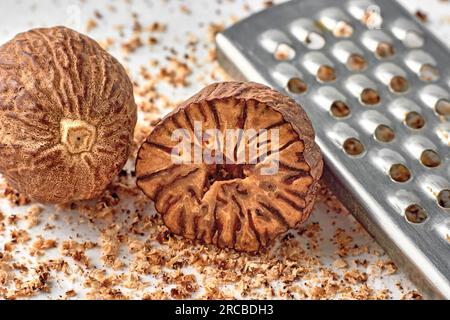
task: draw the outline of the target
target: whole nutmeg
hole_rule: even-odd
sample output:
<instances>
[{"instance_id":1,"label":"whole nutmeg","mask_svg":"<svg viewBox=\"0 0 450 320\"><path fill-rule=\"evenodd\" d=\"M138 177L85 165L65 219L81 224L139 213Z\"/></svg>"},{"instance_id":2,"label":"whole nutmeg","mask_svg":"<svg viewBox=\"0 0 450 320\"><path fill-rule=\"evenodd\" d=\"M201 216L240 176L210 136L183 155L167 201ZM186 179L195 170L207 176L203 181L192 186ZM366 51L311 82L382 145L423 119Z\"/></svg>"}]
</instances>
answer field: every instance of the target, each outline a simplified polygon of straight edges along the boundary
<instances>
[{"instance_id":1,"label":"whole nutmeg","mask_svg":"<svg viewBox=\"0 0 450 320\"><path fill-rule=\"evenodd\" d=\"M90 38L65 27L36 29L19 34L13 39L0 47L0 171L11 185L26 195L40 202L61 203L95 198L101 194L119 172L127 161L137 118L137 108L134 101L132 84L120 63Z\"/></svg>"}]
</instances>

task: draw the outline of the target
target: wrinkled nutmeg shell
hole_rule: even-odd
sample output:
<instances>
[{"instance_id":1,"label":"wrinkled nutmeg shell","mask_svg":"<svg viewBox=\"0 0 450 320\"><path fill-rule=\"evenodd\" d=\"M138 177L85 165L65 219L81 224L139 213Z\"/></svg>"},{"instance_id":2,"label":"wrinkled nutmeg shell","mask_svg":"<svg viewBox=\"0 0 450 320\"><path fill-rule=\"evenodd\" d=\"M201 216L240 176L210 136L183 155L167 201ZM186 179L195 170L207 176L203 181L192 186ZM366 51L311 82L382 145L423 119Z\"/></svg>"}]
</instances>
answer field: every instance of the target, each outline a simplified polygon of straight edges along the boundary
<instances>
[{"instance_id":1,"label":"wrinkled nutmeg shell","mask_svg":"<svg viewBox=\"0 0 450 320\"><path fill-rule=\"evenodd\" d=\"M182 104L159 123L139 150L136 167L137 184L155 203L156 210L161 214L164 222L173 233L206 243L212 243L222 248L233 248L239 251L255 252L267 246L273 239L307 219L312 211L323 167L321 153L314 141L314 130L306 114L295 101L265 86L255 83L225 82L210 85ZM208 129L217 129L224 134L229 129L257 130L263 129L279 131L279 142L276 149L268 152L256 161L246 156L244 161L233 165L199 162L177 164L173 162L172 154L179 141L171 138L176 129L184 129L192 139L192 150L210 145L198 137L203 134L195 134L195 123L200 123L205 137ZM267 150L271 150L273 141L271 133L264 137L240 139L220 156L229 157L238 150L244 150L252 144L268 145ZM268 165L276 152L279 156L279 170L270 175L262 174L262 169ZM216 150L220 148L209 147Z\"/></svg>"},{"instance_id":2,"label":"wrinkled nutmeg shell","mask_svg":"<svg viewBox=\"0 0 450 320\"><path fill-rule=\"evenodd\" d=\"M90 38L64 27L36 29L19 34L13 39L0 47L0 171L12 186L37 201L55 203L64 203L98 197L112 181L127 161L137 116L137 109L134 101L132 84L120 63Z\"/></svg>"}]
</instances>

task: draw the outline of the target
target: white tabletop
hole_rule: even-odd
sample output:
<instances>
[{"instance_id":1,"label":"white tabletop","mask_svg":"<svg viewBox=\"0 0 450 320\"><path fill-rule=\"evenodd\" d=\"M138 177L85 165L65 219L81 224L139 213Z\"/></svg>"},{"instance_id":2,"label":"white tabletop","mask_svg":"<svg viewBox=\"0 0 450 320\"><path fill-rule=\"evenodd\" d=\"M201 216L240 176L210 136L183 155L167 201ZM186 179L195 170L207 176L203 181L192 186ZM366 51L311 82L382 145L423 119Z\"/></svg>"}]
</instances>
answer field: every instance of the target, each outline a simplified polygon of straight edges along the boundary
<instances>
[{"instance_id":1,"label":"white tabletop","mask_svg":"<svg viewBox=\"0 0 450 320\"><path fill-rule=\"evenodd\" d=\"M150 60L158 60L164 65L170 49L176 50L181 61L188 41L198 37L197 50L192 52L198 63L187 62L193 73L186 78L190 84L176 88L165 82L157 84L158 92L168 97L171 105L187 98L207 84L224 78L217 68L217 63L208 59L208 53L214 46L208 38L208 25L212 22L229 26L236 20L262 8L265 1L258 0L244 1L223 1L200 0L191 1L157 0L74 1L52 0L27 1L8 0L0 2L0 10L2 17L0 25L0 43L7 41L17 33L40 26L66 25L84 33L89 20L94 19L98 25L87 33L97 41L104 41L110 36L117 40L108 50L126 65L133 80L144 86L147 82L138 74L142 65L152 72L157 72L159 67L151 67ZM6 199L0 199L0 210L4 216L4 231L0 226L0 258L5 244L9 242L15 229L25 229L31 238L23 244L15 245L12 251L12 261L5 262L0 259L0 298L12 295L16 287L11 278L2 284L2 271L18 263L22 263L29 268L28 272L17 270L9 271L24 282L37 277L32 268L51 258L61 258L69 264L69 275L59 272L51 271L47 290L38 291L30 298L60 298L71 295L70 290L74 290L77 298L95 297L89 277L98 270L121 277L139 277L142 285L135 288L120 280L114 287L130 298L141 298L163 286L168 296L177 283L169 281L165 285L160 274L152 275L137 272L131 268L134 257L129 245L119 244L118 257L126 265L115 269L107 266L101 258L103 246L108 242L104 232L114 223L124 232L131 222L130 214L118 211L112 220L98 218L90 220L81 212L66 212L54 206L42 206L44 210L39 218L40 223L28 229L24 218L15 225L13 216L26 217L29 206L12 208ZM364 290L373 290L372 297L400 298L416 289L401 271L394 272L389 258L383 251L350 215L330 211L324 203L319 203L309 221L298 229L303 236L296 236L308 259L317 259L318 263L314 268L309 268L293 283L284 284L279 281L271 283L274 297L286 298L291 288L293 298L315 297L336 298L357 297L356 293L360 292L360 297L368 297ZM450 46L450 3L436 0L398 0L412 12L419 8L428 14L428 27L445 43ZM159 42L151 47L145 43L151 34L145 30L141 35L145 45L129 55L124 54L119 45L132 37L132 13L137 13L139 22L145 27L156 21L167 24L167 32L154 34ZM89 268L74 262L74 258L60 252L63 242L70 239L80 242L91 241L99 244L96 248L85 250L91 264ZM191 297L202 298L208 281L224 277L219 268L211 268L206 271L194 264L184 266L180 271L185 274L194 274L200 287ZM342 280L352 282L353 296L340 292L322 294L318 288L311 294L311 287L317 287L331 281L338 283ZM44 239L56 239L58 248L43 251L43 256L30 256L30 248L40 234ZM243 297L242 284L252 278L246 275L237 282L230 281L223 289L227 296ZM150 233L135 237L141 241L152 240L152 246L159 247L154 242L154 225ZM254 266L265 263L263 257L248 257L247 263ZM140 123L144 126L150 120L156 118L155 114L148 116L141 112ZM161 98L157 102L161 115L170 111ZM121 196L125 205L133 212L135 203L125 196ZM261 285L265 291L258 296L254 292L247 297L271 297L267 292L268 286ZM218 255L218 250L206 249L205 254ZM169 256L173 257L176 246L169 246ZM146 205L146 214L150 215L153 211L150 205ZM357 274L367 274L367 280L358 279ZM119 37L119 26L123 26L123 38ZM299 294L296 288L303 288L307 294ZM101 14L103 18L95 18L95 10ZM306 265L306 261L298 260L299 265ZM138 104L142 104L142 97L137 97ZM171 274L176 271L165 270L165 274ZM288 263L281 258L281 265ZM112 231L112 239L118 234ZM111 3L116 10L109 9Z\"/></svg>"}]
</instances>

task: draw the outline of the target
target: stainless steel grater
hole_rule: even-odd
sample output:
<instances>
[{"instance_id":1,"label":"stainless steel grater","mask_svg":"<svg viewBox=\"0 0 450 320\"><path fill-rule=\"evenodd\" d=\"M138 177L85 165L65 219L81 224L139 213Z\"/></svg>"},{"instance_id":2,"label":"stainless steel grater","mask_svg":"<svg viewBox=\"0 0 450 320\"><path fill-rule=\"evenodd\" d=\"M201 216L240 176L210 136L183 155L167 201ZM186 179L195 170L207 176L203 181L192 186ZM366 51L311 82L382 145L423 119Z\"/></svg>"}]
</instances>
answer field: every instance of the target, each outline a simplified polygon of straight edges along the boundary
<instances>
[{"instance_id":1,"label":"stainless steel grater","mask_svg":"<svg viewBox=\"0 0 450 320\"><path fill-rule=\"evenodd\" d=\"M450 298L450 121L450 51L395 1L355 0L351 1L305 0L288 2L262 11L240 22L221 33L216 38L220 63L233 76L266 84L290 95L302 105L312 121L326 162L325 181L364 226L388 252L394 261L406 270L428 298Z\"/></svg>"}]
</instances>

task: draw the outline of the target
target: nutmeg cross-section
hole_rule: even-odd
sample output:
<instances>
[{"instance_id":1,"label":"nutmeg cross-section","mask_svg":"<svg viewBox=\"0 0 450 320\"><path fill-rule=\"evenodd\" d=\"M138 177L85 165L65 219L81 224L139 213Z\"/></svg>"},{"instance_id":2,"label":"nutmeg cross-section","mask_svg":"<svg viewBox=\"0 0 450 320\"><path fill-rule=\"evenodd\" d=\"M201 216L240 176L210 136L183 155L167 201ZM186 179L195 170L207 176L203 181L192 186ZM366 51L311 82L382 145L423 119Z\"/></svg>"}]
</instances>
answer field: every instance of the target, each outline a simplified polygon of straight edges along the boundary
<instances>
[{"instance_id":1,"label":"nutmeg cross-section","mask_svg":"<svg viewBox=\"0 0 450 320\"><path fill-rule=\"evenodd\" d=\"M291 99L265 86L253 83L225 82L208 86L164 118L155 128L140 149L137 160L137 184L155 203L156 210L162 215L164 222L172 232L190 239L243 251L253 252L267 246L274 238L307 219L312 209L323 164L319 149L314 141L314 131L304 111Z\"/></svg>"}]
</instances>

